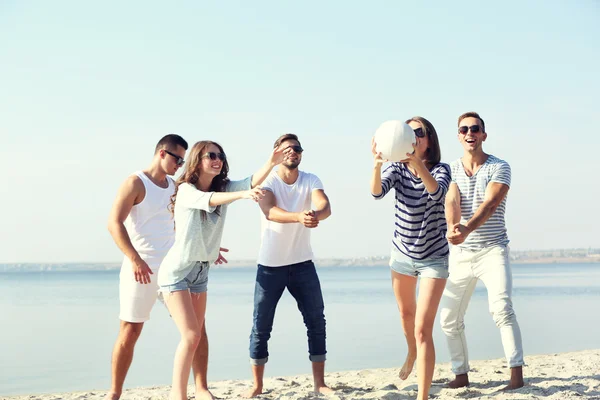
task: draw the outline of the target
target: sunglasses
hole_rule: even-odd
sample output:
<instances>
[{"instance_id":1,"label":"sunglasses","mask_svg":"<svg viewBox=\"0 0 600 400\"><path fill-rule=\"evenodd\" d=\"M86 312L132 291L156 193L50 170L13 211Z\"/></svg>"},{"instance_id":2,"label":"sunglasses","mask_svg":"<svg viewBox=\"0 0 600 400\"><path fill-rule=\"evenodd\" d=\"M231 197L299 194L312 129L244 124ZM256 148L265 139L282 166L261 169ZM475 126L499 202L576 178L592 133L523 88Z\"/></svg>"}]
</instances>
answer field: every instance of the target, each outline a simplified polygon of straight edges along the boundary
<instances>
[{"instance_id":1,"label":"sunglasses","mask_svg":"<svg viewBox=\"0 0 600 400\"><path fill-rule=\"evenodd\" d=\"M469 127L466 126L462 126L458 128L459 133L463 134L463 135L467 133L469 130L473 133L477 133L480 132L480 128L478 125L474 125Z\"/></svg>"},{"instance_id":2,"label":"sunglasses","mask_svg":"<svg viewBox=\"0 0 600 400\"><path fill-rule=\"evenodd\" d=\"M415 129L414 130L415 136L421 138L425 137L425 133L424 133L422 128L420 127Z\"/></svg>"},{"instance_id":3,"label":"sunglasses","mask_svg":"<svg viewBox=\"0 0 600 400\"><path fill-rule=\"evenodd\" d=\"M182 166L185 162L184 158L181 157L167 150L164 150L164 152L175 158L177 166Z\"/></svg>"},{"instance_id":4,"label":"sunglasses","mask_svg":"<svg viewBox=\"0 0 600 400\"><path fill-rule=\"evenodd\" d=\"M300 154L303 152L303 148L301 146L297 145L292 145L294 146L290 146L287 148L291 148L295 153Z\"/></svg>"},{"instance_id":5,"label":"sunglasses","mask_svg":"<svg viewBox=\"0 0 600 400\"><path fill-rule=\"evenodd\" d=\"M211 158L209 159L213 161L217 160L217 158L222 161L226 161L226 157L225 153L220 153L222 152L217 153L213 152L209 152L200 157L203 158Z\"/></svg>"}]
</instances>

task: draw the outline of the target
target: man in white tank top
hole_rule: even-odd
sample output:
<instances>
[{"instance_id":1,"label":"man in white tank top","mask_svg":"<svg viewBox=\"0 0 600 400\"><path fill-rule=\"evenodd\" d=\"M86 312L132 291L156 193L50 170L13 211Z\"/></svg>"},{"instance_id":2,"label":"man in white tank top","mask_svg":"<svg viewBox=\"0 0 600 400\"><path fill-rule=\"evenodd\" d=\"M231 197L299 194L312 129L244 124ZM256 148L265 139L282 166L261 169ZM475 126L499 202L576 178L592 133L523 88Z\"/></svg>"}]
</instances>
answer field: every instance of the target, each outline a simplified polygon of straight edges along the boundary
<instances>
[{"instance_id":1,"label":"man in white tank top","mask_svg":"<svg viewBox=\"0 0 600 400\"><path fill-rule=\"evenodd\" d=\"M108 229L117 245L125 255L120 274L120 331L113 350L112 361L112 379L111 390L107 395L107 399L116 400L121 396L124 381L133 357L134 346L157 298L158 290L156 279L158 267L172 245L175 237L174 224L169 205L176 184L171 177L184 163L184 159L188 144L180 135L169 134L163 137L156 146L153 160L149 167L128 177L119 189L110 213Z\"/></svg>"}]
</instances>

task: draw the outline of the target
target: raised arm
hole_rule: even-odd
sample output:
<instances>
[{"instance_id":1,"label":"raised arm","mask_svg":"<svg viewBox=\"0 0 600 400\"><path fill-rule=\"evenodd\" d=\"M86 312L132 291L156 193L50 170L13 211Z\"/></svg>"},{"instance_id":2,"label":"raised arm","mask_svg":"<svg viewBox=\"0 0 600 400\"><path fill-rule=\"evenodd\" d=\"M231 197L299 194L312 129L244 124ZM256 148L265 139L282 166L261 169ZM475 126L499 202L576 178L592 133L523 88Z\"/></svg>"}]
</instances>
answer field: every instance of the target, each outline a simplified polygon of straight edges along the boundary
<instances>
[{"instance_id":1,"label":"raised arm","mask_svg":"<svg viewBox=\"0 0 600 400\"><path fill-rule=\"evenodd\" d=\"M136 281L143 284L150 283L150 278L151 270L132 245L130 238L125 227L124 222L129 214L133 206L140 203L144 199L145 193L145 188L143 183L139 177L135 176L131 176L125 180L119 189L117 195L110 212L108 222L108 229L114 241L126 257L131 261L134 275Z\"/></svg>"},{"instance_id":2,"label":"raised arm","mask_svg":"<svg viewBox=\"0 0 600 400\"><path fill-rule=\"evenodd\" d=\"M266 178L275 166L281 163L285 156L289 155L293 151L287 146L285 148L283 144L274 149L266 163L257 171L253 174L251 183L251 187L253 188L262 183Z\"/></svg>"}]
</instances>

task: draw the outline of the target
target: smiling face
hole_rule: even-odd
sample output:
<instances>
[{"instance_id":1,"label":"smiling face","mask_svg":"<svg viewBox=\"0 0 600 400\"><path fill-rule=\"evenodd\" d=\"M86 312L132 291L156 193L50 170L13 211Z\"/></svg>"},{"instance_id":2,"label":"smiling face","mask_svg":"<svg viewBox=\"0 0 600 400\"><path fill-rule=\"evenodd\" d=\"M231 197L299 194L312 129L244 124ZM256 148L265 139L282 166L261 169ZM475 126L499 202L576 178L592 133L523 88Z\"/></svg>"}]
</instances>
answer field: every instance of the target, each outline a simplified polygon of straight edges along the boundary
<instances>
[{"instance_id":1,"label":"smiling face","mask_svg":"<svg viewBox=\"0 0 600 400\"><path fill-rule=\"evenodd\" d=\"M466 117L459 122L459 127L458 138L464 149L466 151L470 153L475 152L482 151L482 146L488 135L483 130L482 122L477 117Z\"/></svg>"},{"instance_id":2,"label":"smiling face","mask_svg":"<svg viewBox=\"0 0 600 400\"><path fill-rule=\"evenodd\" d=\"M216 176L220 174L223 167L224 161L224 154L220 148L213 143L205 146L205 147L200 155L200 162L198 166L201 175L205 175Z\"/></svg>"}]
</instances>

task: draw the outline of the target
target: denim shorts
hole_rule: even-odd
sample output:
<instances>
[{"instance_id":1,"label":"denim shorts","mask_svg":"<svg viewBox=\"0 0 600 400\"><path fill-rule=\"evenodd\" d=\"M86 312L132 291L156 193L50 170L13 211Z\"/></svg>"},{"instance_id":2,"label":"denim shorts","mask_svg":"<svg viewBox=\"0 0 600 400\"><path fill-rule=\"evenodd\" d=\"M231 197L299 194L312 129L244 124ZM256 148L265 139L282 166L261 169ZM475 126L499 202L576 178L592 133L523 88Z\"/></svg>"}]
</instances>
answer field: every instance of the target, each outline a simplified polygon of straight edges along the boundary
<instances>
[{"instance_id":1,"label":"denim shorts","mask_svg":"<svg viewBox=\"0 0 600 400\"><path fill-rule=\"evenodd\" d=\"M449 275L449 269L448 256L440 258L432 258L420 260L416 260L406 256L399 252L393 250L389 264L392 270L400 274L412 276L416 277L420 276L424 278L447 279Z\"/></svg>"},{"instance_id":2,"label":"denim shorts","mask_svg":"<svg viewBox=\"0 0 600 400\"><path fill-rule=\"evenodd\" d=\"M169 293L188 290L192 293L202 293L207 292L208 277L209 269L209 263L205 261L196 261L191 270L183 280L171 285L160 286L160 292Z\"/></svg>"}]
</instances>

